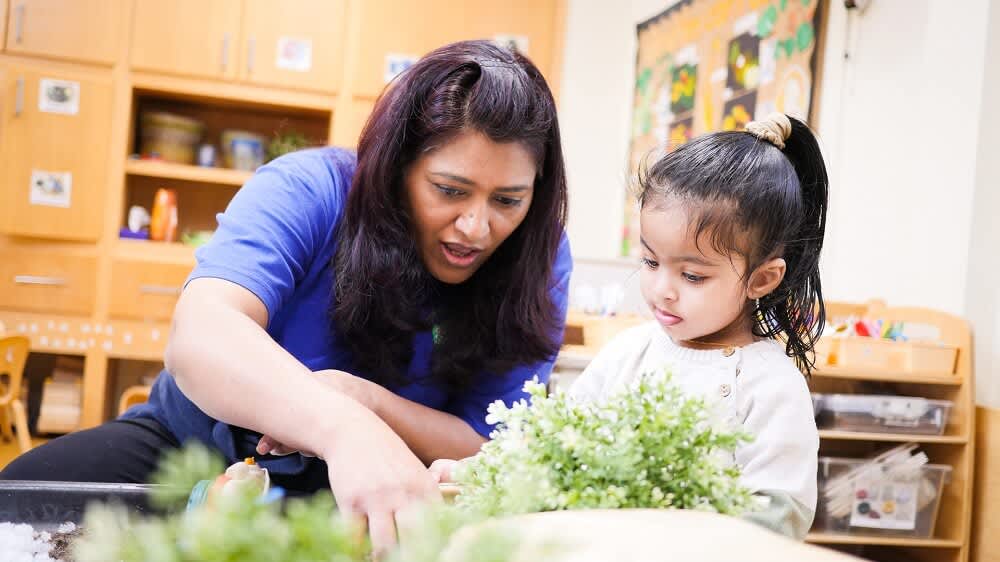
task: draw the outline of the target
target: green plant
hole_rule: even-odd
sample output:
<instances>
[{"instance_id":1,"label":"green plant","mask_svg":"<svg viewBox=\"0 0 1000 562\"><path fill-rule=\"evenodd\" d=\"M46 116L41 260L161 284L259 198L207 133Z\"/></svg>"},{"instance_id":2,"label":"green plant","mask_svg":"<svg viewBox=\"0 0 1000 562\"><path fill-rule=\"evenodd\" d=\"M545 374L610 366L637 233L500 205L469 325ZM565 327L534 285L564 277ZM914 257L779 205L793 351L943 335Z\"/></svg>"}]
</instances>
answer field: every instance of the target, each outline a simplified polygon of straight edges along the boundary
<instances>
[{"instance_id":1,"label":"green plant","mask_svg":"<svg viewBox=\"0 0 1000 562\"><path fill-rule=\"evenodd\" d=\"M667 376L644 375L631 387L601 402L582 403L560 393L546 397L543 384L528 381L524 387L533 400L530 406L524 400L508 408L501 401L490 405L488 421L500 424L479 454L461 464L456 476L463 489L456 504L473 511L494 515L581 508L674 508L706 510L735 515L747 510L751 504L751 493L738 483L739 469L722 460L749 436L713 422L711 412L702 400L686 398Z\"/></svg>"},{"instance_id":2,"label":"green plant","mask_svg":"<svg viewBox=\"0 0 1000 562\"><path fill-rule=\"evenodd\" d=\"M297 151L310 146L308 139L301 133L289 130L284 132L276 132L273 139L268 143L267 152L267 162L285 154Z\"/></svg>"}]
</instances>

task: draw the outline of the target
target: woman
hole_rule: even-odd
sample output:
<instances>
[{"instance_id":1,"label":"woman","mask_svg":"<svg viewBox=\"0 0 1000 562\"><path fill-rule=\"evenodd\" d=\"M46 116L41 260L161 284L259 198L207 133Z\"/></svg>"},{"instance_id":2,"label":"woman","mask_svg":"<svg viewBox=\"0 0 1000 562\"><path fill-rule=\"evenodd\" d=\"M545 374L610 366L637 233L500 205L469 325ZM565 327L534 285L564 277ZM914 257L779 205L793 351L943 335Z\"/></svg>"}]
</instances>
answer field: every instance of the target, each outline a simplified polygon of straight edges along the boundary
<instances>
[{"instance_id":1,"label":"woman","mask_svg":"<svg viewBox=\"0 0 1000 562\"><path fill-rule=\"evenodd\" d=\"M396 80L379 99L360 139L357 156L336 147L306 151L284 157L260 169L230 203L212 240L197 253L198 262L177 304L163 372L157 379L149 402L102 426L61 437L17 459L0 476L7 479L145 482L161 451L195 438L220 451L231 462L258 453L278 485L298 491L330 486L341 508L366 516L376 546L394 541L394 513L412 501L438 493L424 466L435 458L459 458L475 452L491 430L484 420L488 403L520 399L525 379L547 377L561 338L571 263L565 236L566 186L554 101L540 73L526 58L486 42L462 42L431 52ZM300 454L276 456L293 451L310 452L326 462Z\"/></svg>"}]
</instances>

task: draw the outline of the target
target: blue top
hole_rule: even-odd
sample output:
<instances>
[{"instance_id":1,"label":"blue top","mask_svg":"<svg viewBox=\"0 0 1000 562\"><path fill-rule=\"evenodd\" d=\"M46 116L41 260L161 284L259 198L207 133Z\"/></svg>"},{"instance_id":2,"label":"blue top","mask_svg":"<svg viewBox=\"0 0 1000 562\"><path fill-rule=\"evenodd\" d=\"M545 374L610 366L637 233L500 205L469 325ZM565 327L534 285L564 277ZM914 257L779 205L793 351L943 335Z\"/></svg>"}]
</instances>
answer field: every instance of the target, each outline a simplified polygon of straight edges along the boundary
<instances>
[{"instance_id":1,"label":"blue top","mask_svg":"<svg viewBox=\"0 0 1000 562\"><path fill-rule=\"evenodd\" d=\"M328 369L350 370L350 352L339 339L328 313L334 277L330 266L337 243L332 235L343 211L357 160L353 153L336 147L300 151L278 159L259 169L218 217L219 226L210 242L196 252L197 264L189 278L214 277L237 283L258 296L268 310L268 335L312 371ZM492 430L485 420L487 406L498 398L509 404L526 396L521 390L524 382L534 376L545 382L549 376L553 361L519 367L501 377L484 375L471 389L459 394L450 393L445 386L428 380L432 340L430 332L416 334L407 377L416 382L392 390L399 396L460 417L484 437ZM156 380L148 402L129 409L121 418L152 418L168 428L180 442L193 438L220 450L231 463L253 454L259 435L212 419L185 397L166 370ZM565 318L569 280L572 264L568 243L564 234L553 270L551 297ZM262 464L275 473L297 474L305 470L309 461L300 455L263 459ZM367 374L351 370L352 374L368 378Z\"/></svg>"}]
</instances>

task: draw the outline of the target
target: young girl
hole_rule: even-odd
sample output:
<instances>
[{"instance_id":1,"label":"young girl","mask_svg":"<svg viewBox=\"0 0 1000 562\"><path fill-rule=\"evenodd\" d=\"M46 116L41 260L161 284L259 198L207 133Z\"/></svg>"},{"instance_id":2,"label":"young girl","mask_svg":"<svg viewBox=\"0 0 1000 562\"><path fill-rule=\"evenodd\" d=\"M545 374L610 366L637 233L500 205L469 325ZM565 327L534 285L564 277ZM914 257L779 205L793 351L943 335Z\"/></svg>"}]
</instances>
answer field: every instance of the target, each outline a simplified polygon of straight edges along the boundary
<instances>
[{"instance_id":1,"label":"young girl","mask_svg":"<svg viewBox=\"0 0 1000 562\"><path fill-rule=\"evenodd\" d=\"M642 264L640 287L656 321L623 332L598 354L568 392L582 400L600 400L644 374L670 368L675 381L688 395L706 398L725 417L754 437L737 450L733 461L741 468L741 482L761 498L762 508L745 517L784 534L802 539L811 525L816 507L818 435L805 376L813 366L812 347L825 321L818 262L824 236L828 179L817 141L804 123L777 113L749 124L744 132L723 132L703 135L661 158L640 178ZM448 463L438 463L433 472L450 472Z\"/></svg>"}]
</instances>

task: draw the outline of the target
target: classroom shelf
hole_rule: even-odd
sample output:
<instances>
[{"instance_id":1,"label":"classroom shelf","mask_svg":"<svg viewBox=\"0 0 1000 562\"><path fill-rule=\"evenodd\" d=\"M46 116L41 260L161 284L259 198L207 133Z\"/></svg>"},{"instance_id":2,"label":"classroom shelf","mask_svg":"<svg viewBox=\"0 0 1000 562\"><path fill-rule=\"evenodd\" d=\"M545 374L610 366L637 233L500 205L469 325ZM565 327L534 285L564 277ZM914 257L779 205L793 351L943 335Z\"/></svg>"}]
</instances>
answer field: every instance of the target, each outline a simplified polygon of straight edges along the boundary
<instances>
[{"instance_id":1,"label":"classroom shelf","mask_svg":"<svg viewBox=\"0 0 1000 562\"><path fill-rule=\"evenodd\" d=\"M890 546L946 548L961 548L963 545L961 540L941 539L924 539L905 537L889 537L820 533L809 533L806 537L805 542L816 544L824 544Z\"/></svg>"},{"instance_id":2,"label":"classroom shelf","mask_svg":"<svg viewBox=\"0 0 1000 562\"><path fill-rule=\"evenodd\" d=\"M114 250L114 257L119 258L157 263L195 266L194 248L184 244L175 242L171 243L141 240L119 239L116 243Z\"/></svg>"},{"instance_id":3,"label":"classroom shelf","mask_svg":"<svg viewBox=\"0 0 1000 562\"><path fill-rule=\"evenodd\" d=\"M963 379L960 375L945 373L920 374L890 371L840 367L832 366L824 366L812 371L812 377L857 380L863 380L887 382L951 385L957 386L963 384Z\"/></svg>"},{"instance_id":4,"label":"classroom shelf","mask_svg":"<svg viewBox=\"0 0 1000 562\"><path fill-rule=\"evenodd\" d=\"M951 444L965 444L970 441L966 435L930 435L860 432L833 430L819 430L820 439L840 440L873 441L909 443L907 442L924 443Z\"/></svg>"},{"instance_id":5,"label":"classroom shelf","mask_svg":"<svg viewBox=\"0 0 1000 562\"><path fill-rule=\"evenodd\" d=\"M242 186L252 176L253 172L221 168L202 167L152 160L130 160L126 162L125 169L127 174L131 175L167 179L231 186Z\"/></svg>"}]
</instances>

